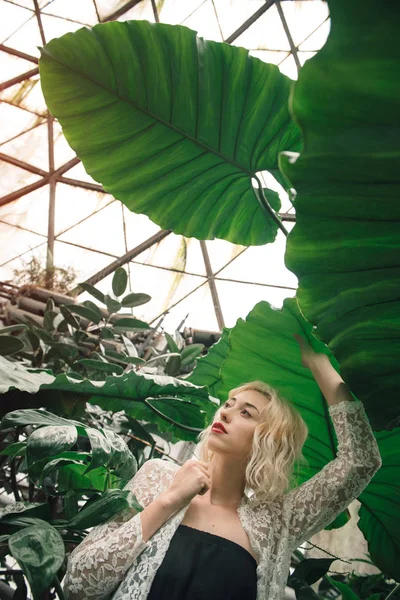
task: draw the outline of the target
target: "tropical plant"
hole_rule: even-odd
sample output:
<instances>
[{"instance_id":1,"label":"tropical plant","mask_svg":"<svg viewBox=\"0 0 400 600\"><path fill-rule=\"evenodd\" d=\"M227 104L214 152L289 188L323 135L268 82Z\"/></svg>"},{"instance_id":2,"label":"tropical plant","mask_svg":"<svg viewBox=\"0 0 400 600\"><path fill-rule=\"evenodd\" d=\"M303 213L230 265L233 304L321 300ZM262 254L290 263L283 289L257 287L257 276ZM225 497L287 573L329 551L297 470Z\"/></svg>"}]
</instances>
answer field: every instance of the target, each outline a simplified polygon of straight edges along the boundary
<instances>
[{"instance_id":1,"label":"tropical plant","mask_svg":"<svg viewBox=\"0 0 400 600\"><path fill-rule=\"evenodd\" d=\"M200 239L219 237L246 245L273 242L278 228L286 232L276 213L280 199L263 191L257 173L267 169L286 189L295 188L296 224L288 239L286 260L299 279L299 292L291 304L287 299L282 310L273 309L265 302L256 306L247 318L228 331L193 373L191 381L212 382L213 393L221 399L229 388L249 377L266 379L300 408L312 432L304 448L311 467L298 474L301 481L309 478L335 455L335 439L324 401L311 376L302 370L292 332L304 333L313 347L325 350L337 370L340 362L346 381L364 403L376 434L384 464L359 498L362 504L359 525L367 540L371 557L386 576L400 580L399 563L400 554L399 503L393 482L399 474L398 437L399 341L397 266L399 248L397 191L398 137L393 133L397 128L399 87L396 17L400 9L389 2L329 0L332 29L325 47L303 67L295 86L274 67L250 57L244 49L202 40L187 28L142 22L106 23L52 40L42 50L39 64L42 86L48 107L62 125L65 136L91 176L135 212L144 212L163 227ZM341 514L331 527L347 519ZM383 542L390 550L381 552Z\"/></svg>"}]
</instances>

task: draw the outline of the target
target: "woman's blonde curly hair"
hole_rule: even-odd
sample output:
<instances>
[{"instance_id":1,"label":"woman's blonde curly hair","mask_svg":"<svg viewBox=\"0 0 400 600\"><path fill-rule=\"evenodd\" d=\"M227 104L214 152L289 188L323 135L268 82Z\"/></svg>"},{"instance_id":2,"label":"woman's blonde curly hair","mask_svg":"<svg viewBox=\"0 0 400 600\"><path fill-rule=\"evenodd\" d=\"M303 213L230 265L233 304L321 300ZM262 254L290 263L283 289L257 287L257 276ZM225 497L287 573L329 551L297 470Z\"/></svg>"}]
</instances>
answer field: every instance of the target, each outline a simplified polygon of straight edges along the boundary
<instances>
[{"instance_id":1,"label":"woman's blonde curly hair","mask_svg":"<svg viewBox=\"0 0 400 600\"><path fill-rule=\"evenodd\" d=\"M308 464L302 453L302 449L308 435L308 427L298 411L294 406L280 396L277 391L267 384L261 381L254 381L242 385L230 391L228 398L247 390L254 390L262 394L270 400L262 410L262 421L257 426L254 433L252 446L245 473L246 486L253 490L257 500L272 500L282 495L291 488L293 481L294 464ZM212 423L219 418L219 406L210 425L198 435L199 442L196 451L200 461L210 463L214 453L208 449L208 441L210 436Z\"/></svg>"}]
</instances>

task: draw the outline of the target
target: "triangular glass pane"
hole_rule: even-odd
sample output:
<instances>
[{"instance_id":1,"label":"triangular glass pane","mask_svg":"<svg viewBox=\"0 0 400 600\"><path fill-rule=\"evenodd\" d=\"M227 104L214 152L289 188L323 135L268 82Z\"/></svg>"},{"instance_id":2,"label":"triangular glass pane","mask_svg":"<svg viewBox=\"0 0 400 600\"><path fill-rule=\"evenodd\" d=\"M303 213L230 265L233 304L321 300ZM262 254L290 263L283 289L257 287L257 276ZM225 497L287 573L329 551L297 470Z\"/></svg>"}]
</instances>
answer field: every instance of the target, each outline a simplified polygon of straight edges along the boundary
<instances>
[{"instance_id":1,"label":"triangular glass pane","mask_svg":"<svg viewBox=\"0 0 400 600\"><path fill-rule=\"evenodd\" d=\"M206 244L210 260L212 270L214 274L218 271L223 268L231 261L244 251L246 251L247 247L233 244L224 240L215 239L217 240L207 241Z\"/></svg>"},{"instance_id":2,"label":"triangular glass pane","mask_svg":"<svg viewBox=\"0 0 400 600\"><path fill-rule=\"evenodd\" d=\"M74 284L72 284L71 289L87 279L92 275L105 267L112 262L113 259L104 254L84 249L56 240L54 246L54 262L57 267L68 268L72 266L76 274L76 279ZM93 297L86 293L79 296L79 303L87 299L96 302Z\"/></svg>"},{"instance_id":3,"label":"triangular glass pane","mask_svg":"<svg viewBox=\"0 0 400 600\"><path fill-rule=\"evenodd\" d=\"M6 82L35 68L35 64L31 62L7 53L3 51L0 54L0 60L1 68L0 75L1 83Z\"/></svg>"},{"instance_id":4,"label":"triangular glass pane","mask_svg":"<svg viewBox=\"0 0 400 600\"><path fill-rule=\"evenodd\" d=\"M3 241L0 262L0 279L7 279L6 271L3 270L7 263L12 260L25 253L29 252L37 246L47 242L42 236L18 228L0 221L0 236ZM17 263L21 265L21 262L16 261L15 265L17 268Z\"/></svg>"},{"instance_id":5,"label":"triangular glass pane","mask_svg":"<svg viewBox=\"0 0 400 600\"><path fill-rule=\"evenodd\" d=\"M0 218L6 222L13 225L18 225L27 229L33 232L47 236L48 228L49 196L49 186L46 185L21 197L16 201L0 207ZM16 249L14 254L18 254L18 249Z\"/></svg>"},{"instance_id":6,"label":"triangular glass pane","mask_svg":"<svg viewBox=\"0 0 400 600\"><path fill-rule=\"evenodd\" d=\"M300 51L317 51L322 48L326 41L328 37L330 30L330 20L328 19L322 23L321 26L302 42L299 46Z\"/></svg>"},{"instance_id":7,"label":"triangular glass pane","mask_svg":"<svg viewBox=\"0 0 400 600\"><path fill-rule=\"evenodd\" d=\"M204 283L206 279L201 277L197 277L173 272L166 269L162 269L155 267L146 266L130 262L130 270L132 286L133 291L148 294L153 298L150 302L134 309L134 313L137 318L143 318L146 322L156 318L160 315Z\"/></svg>"},{"instance_id":8,"label":"triangular glass pane","mask_svg":"<svg viewBox=\"0 0 400 600\"><path fill-rule=\"evenodd\" d=\"M39 77L32 77L6 89L0 93L0 101L4 101L10 103L18 108L25 109L34 113L38 116L42 116L46 117L47 113L47 108L43 96L40 85Z\"/></svg>"},{"instance_id":9,"label":"triangular glass pane","mask_svg":"<svg viewBox=\"0 0 400 600\"><path fill-rule=\"evenodd\" d=\"M47 14L60 16L68 19L72 19L86 25L91 26L95 25L98 21L94 5L92 0L79 0L79 3L71 3L71 0L54 0L50 5L42 10L42 16Z\"/></svg>"},{"instance_id":10,"label":"triangular glass pane","mask_svg":"<svg viewBox=\"0 0 400 600\"><path fill-rule=\"evenodd\" d=\"M218 322L216 317L211 294L208 283L205 284L170 310L166 316L162 324L163 329L170 333L179 328L181 330L185 327L190 327L196 329L219 332ZM184 321L183 325L180 324Z\"/></svg>"},{"instance_id":11,"label":"triangular glass pane","mask_svg":"<svg viewBox=\"0 0 400 600\"><path fill-rule=\"evenodd\" d=\"M46 43L55 38L60 37L66 33L75 31L82 28L84 26L82 23L73 21L46 15L42 13L41 18L44 31L45 35ZM44 45L40 44L42 46Z\"/></svg>"},{"instance_id":12,"label":"triangular glass pane","mask_svg":"<svg viewBox=\"0 0 400 600\"><path fill-rule=\"evenodd\" d=\"M224 269L219 272L217 276L219 278L235 280L244 282L286 286L290 287L297 288L298 284L296 276L286 268L284 261L284 255L286 247L286 237L280 230L274 243L263 246L256 246L250 247L234 261ZM294 224L285 222L285 226L288 230L292 229Z\"/></svg>"},{"instance_id":13,"label":"triangular glass pane","mask_svg":"<svg viewBox=\"0 0 400 600\"><path fill-rule=\"evenodd\" d=\"M17 6L9 2L3 2L0 3L0 42L6 45L13 47L8 41L11 36L15 33L17 29L23 26L29 18L31 18L34 13L30 10ZM30 8L32 8L33 4L32 2Z\"/></svg>"},{"instance_id":14,"label":"triangular glass pane","mask_svg":"<svg viewBox=\"0 0 400 600\"><path fill-rule=\"evenodd\" d=\"M74 244L81 245L87 248L110 254L111 258L122 256L125 252L123 232L122 213L120 203L114 202L102 210L66 232L57 237L61 240L67 241ZM71 187L71 195L74 194L74 188Z\"/></svg>"},{"instance_id":15,"label":"triangular glass pane","mask_svg":"<svg viewBox=\"0 0 400 600\"><path fill-rule=\"evenodd\" d=\"M158 0L157 4L160 21L164 23L177 24L181 23L186 19L200 7L204 0Z\"/></svg>"},{"instance_id":16,"label":"triangular glass pane","mask_svg":"<svg viewBox=\"0 0 400 600\"><path fill-rule=\"evenodd\" d=\"M39 49L43 44L40 34L37 21L34 15L30 17L28 21L7 39L7 45L15 49L28 54L31 56L39 58L40 54Z\"/></svg>"},{"instance_id":17,"label":"triangular glass pane","mask_svg":"<svg viewBox=\"0 0 400 600\"><path fill-rule=\"evenodd\" d=\"M199 241L193 238L188 238L170 233L167 237L140 254L135 261L144 264L173 269L199 275L206 276L206 271Z\"/></svg>"},{"instance_id":18,"label":"triangular glass pane","mask_svg":"<svg viewBox=\"0 0 400 600\"><path fill-rule=\"evenodd\" d=\"M187 18L181 24L193 30L197 31L198 35L206 39L221 42L223 41L222 33L219 27L215 12L211 2L211 0L207 0Z\"/></svg>"},{"instance_id":19,"label":"triangular glass pane","mask_svg":"<svg viewBox=\"0 0 400 600\"><path fill-rule=\"evenodd\" d=\"M242 0L214 0L214 3L218 17L219 22L223 35L224 39L226 39L232 34L248 19L255 13L265 4L265 0L253 0L250 2L245 2Z\"/></svg>"},{"instance_id":20,"label":"triangular glass pane","mask_svg":"<svg viewBox=\"0 0 400 600\"><path fill-rule=\"evenodd\" d=\"M58 235L70 228L77 225L78 223L100 211L110 203L115 201L110 195L60 183L57 183L56 192L55 215L55 234ZM80 242L85 245L84 241Z\"/></svg>"},{"instance_id":21,"label":"triangular glass pane","mask_svg":"<svg viewBox=\"0 0 400 600\"><path fill-rule=\"evenodd\" d=\"M141 0L139 3L124 13L117 19L118 21L137 20L146 20L151 22L155 22L154 12L151 4L151 0Z\"/></svg>"},{"instance_id":22,"label":"triangular glass pane","mask_svg":"<svg viewBox=\"0 0 400 600\"><path fill-rule=\"evenodd\" d=\"M156 233L161 230L159 226L152 222L146 215L133 213L124 206L123 208L125 224L126 244L127 242L128 249L132 249L147 240ZM140 254L138 260L140 260Z\"/></svg>"},{"instance_id":23,"label":"triangular glass pane","mask_svg":"<svg viewBox=\"0 0 400 600\"><path fill-rule=\"evenodd\" d=\"M276 288L271 288L262 286L222 281L217 280L216 285L220 301L226 327L234 327L238 318L245 318L258 302L263 300L269 302L274 308L281 308L283 304L283 300L288 297L294 297L296 294L296 290L291 290Z\"/></svg>"},{"instance_id":24,"label":"triangular glass pane","mask_svg":"<svg viewBox=\"0 0 400 600\"><path fill-rule=\"evenodd\" d=\"M0 193L2 197L7 195L34 182L42 178L24 169L23 169L10 164L0 159L0 173L1 189ZM4 214L2 209L6 209L8 213L11 209L9 204L4 206L0 206L0 215ZM13 210L15 210L16 206L13 206Z\"/></svg>"},{"instance_id":25,"label":"triangular glass pane","mask_svg":"<svg viewBox=\"0 0 400 600\"><path fill-rule=\"evenodd\" d=\"M290 51L290 46L279 15L276 6L274 4L233 42L233 45L242 46L251 50L283 50Z\"/></svg>"},{"instance_id":26,"label":"triangular glass pane","mask_svg":"<svg viewBox=\"0 0 400 600\"><path fill-rule=\"evenodd\" d=\"M318 28L329 15L328 3L323 0L296 0L296 2L280 2L285 18L286 22L295 46L297 46L304 41L306 37L310 35L314 30ZM315 50L320 48L312 48Z\"/></svg>"},{"instance_id":27,"label":"triangular glass pane","mask_svg":"<svg viewBox=\"0 0 400 600\"><path fill-rule=\"evenodd\" d=\"M79 163L64 173L65 177L76 179L84 182L93 183L99 185L101 185L88 175L82 163L80 161Z\"/></svg>"},{"instance_id":28,"label":"triangular glass pane","mask_svg":"<svg viewBox=\"0 0 400 600\"><path fill-rule=\"evenodd\" d=\"M46 171L48 170L48 134L47 123L44 123L20 135L14 139L1 145L0 150L3 153L16 158ZM13 109L13 116L16 112L19 117L24 120L25 127L33 125L34 121L38 121L38 118L33 116L28 112L5 105L0 105L0 121L5 107ZM12 129L12 123L9 127L6 123L4 128L8 130L7 135L11 135Z\"/></svg>"}]
</instances>

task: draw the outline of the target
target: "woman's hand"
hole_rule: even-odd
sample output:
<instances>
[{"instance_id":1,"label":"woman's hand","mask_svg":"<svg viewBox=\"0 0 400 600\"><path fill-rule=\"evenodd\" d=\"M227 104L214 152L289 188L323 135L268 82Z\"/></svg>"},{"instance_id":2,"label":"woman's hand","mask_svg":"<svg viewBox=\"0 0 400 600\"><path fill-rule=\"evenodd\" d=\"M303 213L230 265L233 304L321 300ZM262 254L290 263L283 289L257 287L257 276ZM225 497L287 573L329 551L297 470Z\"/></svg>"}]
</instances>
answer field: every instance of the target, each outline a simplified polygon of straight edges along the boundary
<instances>
[{"instance_id":1,"label":"woman's hand","mask_svg":"<svg viewBox=\"0 0 400 600\"><path fill-rule=\"evenodd\" d=\"M293 334L294 339L295 338L299 345L301 353L301 359L302 365L306 368L311 368L311 362L317 357L321 354L316 353L311 346L307 340L302 336L298 334Z\"/></svg>"}]
</instances>

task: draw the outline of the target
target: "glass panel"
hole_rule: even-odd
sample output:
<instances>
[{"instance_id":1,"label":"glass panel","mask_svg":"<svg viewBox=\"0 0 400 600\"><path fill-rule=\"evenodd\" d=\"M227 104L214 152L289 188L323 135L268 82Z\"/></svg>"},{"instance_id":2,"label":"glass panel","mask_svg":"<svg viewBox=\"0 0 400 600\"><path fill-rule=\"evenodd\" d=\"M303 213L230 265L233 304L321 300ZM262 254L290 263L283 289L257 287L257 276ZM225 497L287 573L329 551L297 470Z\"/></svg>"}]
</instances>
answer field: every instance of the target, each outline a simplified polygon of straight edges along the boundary
<instances>
[{"instance_id":1,"label":"glass panel","mask_svg":"<svg viewBox=\"0 0 400 600\"><path fill-rule=\"evenodd\" d=\"M171 233L168 236L139 255L135 262L168 268L172 268L177 270L204 276L206 275L205 267L199 241L193 238L187 238Z\"/></svg>"},{"instance_id":2,"label":"glass panel","mask_svg":"<svg viewBox=\"0 0 400 600\"><path fill-rule=\"evenodd\" d=\"M12 45L7 40L17 29L25 24L28 19L32 17L34 11L27 10L24 8L19 7L11 3L2 1L0 4L0 38L1 42L8 46ZM34 5L31 1L30 9Z\"/></svg>"},{"instance_id":3,"label":"glass panel","mask_svg":"<svg viewBox=\"0 0 400 600\"><path fill-rule=\"evenodd\" d=\"M152 222L146 215L134 213L124 206L123 211L124 211L126 238L128 249L132 249L148 239L156 233L161 230L159 226ZM137 260L142 260L139 256Z\"/></svg>"},{"instance_id":4,"label":"glass panel","mask_svg":"<svg viewBox=\"0 0 400 600\"><path fill-rule=\"evenodd\" d=\"M181 23L186 19L203 4L205 3L205 0L158 0L157 4L160 20L164 23L177 24Z\"/></svg>"},{"instance_id":5,"label":"glass panel","mask_svg":"<svg viewBox=\"0 0 400 600\"><path fill-rule=\"evenodd\" d=\"M252 50L248 53L253 57L258 58L264 62L277 65L290 54L286 51L280 51L258 50Z\"/></svg>"},{"instance_id":6,"label":"glass panel","mask_svg":"<svg viewBox=\"0 0 400 600\"><path fill-rule=\"evenodd\" d=\"M0 170L1 192L1 196L5 196L14 191L24 187L42 178L41 177L30 172L10 164L4 161L0 160ZM3 209L8 207L8 211L10 211L10 206L6 205L2 207L0 205L0 215L3 214Z\"/></svg>"},{"instance_id":7,"label":"glass panel","mask_svg":"<svg viewBox=\"0 0 400 600\"><path fill-rule=\"evenodd\" d=\"M108 253L113 257L122 256L125 252L122 222L122 211L119 203L115 202L76 226L59 236L59 239L82 245L90 249L95 249L101 252ZM71 187L71 197L74 193L74 188Z\"/></svg>"},{"instance_id":8,"label":"glass panel","mask_svg":"<svg viewBox=\"0 0 400 600\"><path fill-rule=\"evenodd\" d=\"M42 13L41 18L47 44L51 39L59 37L63 35L68 32L72 32L82 28L82 23L77 23L73 21L68 20L68 21L61 18L53 17ZM50 10L52 5L50 5L49 10ZM40 45L43 46L42 42Z\"/></svg>"},{"instance_id":9,"label":"glass panel","mask_svg":"<svg viewBox=\"0 0 400 600\"><path fill-rule=\"evenodd\" d=\"M34 191L21 197L16 201L0 207L0 218L6 222L13 225L18 225L36 233L47 236L48 224L49 198L49 186L46 185ZM19 254L19 249L16 249L15 254Z\"/></svg>"},{"instance_id":10,"label":"glass panel","mask_svg":"<svg viewBox=\"0 0 400 600\"><path fill-rule=\"evenodd\" d=\"M147 20L151 22L155 21L154 13L151 4L151 0L141 0L137 5L133 7L117 19L118 21L137 20Z\"/></svg>"},{"instance_id":11,"label":"glass panel","mask_svg":"<svg viewBox=\"0 0 400 600\"><path fill-rule=\"evenodd\" d=\"M283 74L288 76L289 77L293 80L297 80L298 76L298 72L296 64L292 54L290 54L283 62L279 64L279 69Z\"/></svg>"},{"instance_id":12,"label":"glass panel","mask_svg":"<svg viewBox=\"0 0 400 600\"><path fill-rule=\"evenodd\" d=\"M217 240L206 241L206 244L208 252L213 273L215 273L226 266L231 260L236 258L241 252L245 251L246 246L235 245L224 240L215 239Z\"/></svg>"},{"instance_id":13,"label":"glass panel","mask_svg":"<svg viewBox=\"0 0 400 600\"><path fill-rule=\"evenodd\" d=\"M58 183L56 190L55 230L55 234L59 235L66 230L75 226L84 219L89 217L112 202L116 202L111 196L97 192L76 187L65 184ZM87 245L82 240L82 245Z\"/></svg>"},{"instance_id":14,"label":"glass panel","mask_svg":"<svg viewBox=\"0 0 400 600\"><path fill-rule=\"evenodd\" d=\"M16 158L46 171L48 170L48 136L47 123L38 126L8 142L1 145L0 150L3 153ZM23 119L26 128L39 119L33 116L29 113L3 104L0 108L0 122L4 122L1 118L6 111L5 109L11 109L13 119L17 114L17 118ZM9 128L6 123L4 129L9 130L7 135L11 134L13 125L15 126L15 122L10 124ZM14 135L19 131L14 129Z\"/></svg>"},{"instance_id":15,"label":"glass panel","mask_svg":"<svg viewBox=\"0 0 400 600\"><path fill-rule=\"evenodd\" d=\"M245 319L247 315L254 307L256 303L263 300L269 302L274 308L281 308L285 298L296 296L296 290L292 290L266 287L257 285L242 284L216 280L216 285L218 292L226 327L233 327L239 317Z\"/></svg>"},{"instance_id":16,"label":"glass panel","mask_svg":"<svg viewBox=\"0 0 400 600\"><path fill-rule=\"evenodd\" d=\"M12 55L2 51L0 54L0 78L2 83L10 80L17 76L29 71L35 68L35 64L31 62Z\"/></svg>"},{"instance_id":17,"label":"glass panel","mask_svg":"<svg viewBox=\"0 0 400 600\"><path fill-rule=\"evenodd\" d=\"M204 285L173 308L169 312L162 324L163 329L170 333L181 326L180 330L184 327L191 327L196 329L200 329L212 331L219 331L219 329L215 313L211 293L207 282ZM184 321L183 325L180 324Z\"/></svg>"},{"instance_id":18,"label":"glass panel","mask_svg":"<svg viewBox=\"0 0 400 600\"><path fill-rule=\"evenodd\" d=\"M284 255L286 247L286 236L280 230L274 243L263 246L257 246L249 247L245 252L229 265L218 273L218 278L230 279L253 283L259 283L292 287L297 289L298 283L296 276L286 268L284 261ZM293 228L294 224L285 222L284 225L289 231Z\"/></svg>"},{"instance_id":19,"label":"glass panel","mask_svg":"<svg viewBox=\"0 0 400 600\"><path fill-rule=\"evenodd\" d=\"M106 20L110 15L114 13L122 7L128 4L128 0L95 0L98 12L101 20Z\"/></svg>"},{"instance_id":20,"label":"glass panel","mask_svg":"<svg viewBox=\"0 0 400 600\"><path fill-rule=\"evenodd\" d=\"M296 47L326 19L329 14L328 4L322 0L298 0L295 2L281 2L281 6L291 35ZM311 48L317 51L321 46Z\"/></svg>"},{"instance_id":21,"label":"glass panel","mask_svg":"<svg viewBox=\"0 0 400 600\"><path fill-rule=\"evenodd\" d=\"M6 89L0 93L0 99L10 103L17 107L31 111L37 115L47 116L47 109L40 86L39 76L30 78L20 83ZM28 63L33 67L34 63Z\"/></svg>"},{"instance_id":22,"label":"glass panel","mask_svg":"<svg viewBox=\"0 0 400 600\"><path fill-rule=\"evenodd\" d=\"M28 14L33 16L27 16L28 21L7 39L6 45L35 57L39 58L40 55L39 48L43 46L36 18L32 13L25 11Z\"/></svg>"},{"instance_id":23,"label":"glass panel","mask_svg":"<svg viewBox=\"0 0 400 600\"><path fill-rule=\"evenodd\" d=\"M90 175L88 175L82 163L80 162L72 168L65 172L63 176L86 182L93 183L99 185L99 183L94 180Z\"/></svg>"},{"instance_id":24,"label":"glass panel","mask_svg":"<svg viewBox=\"0 0 400 600\"><path fill-rule=\"evenodd\" d=\"M255 0L245 2L242 0L214 0L219 22L221 27L224 39L228 38L232 34L250 17L265 4L265 0Z\"/></svg>"},{"instance_id":25,"label":"glass panel","mask_svg":"<svg viewBox=\"0 0 400 600\"><path fill-rule=\"evenodd\" d=\"M54 0L49 6L43 9L42 14L50 14L75 20L87 25L95 25L98 21L94 5L92 0L79 0L79 3L71 3L71 0Z\"/></svg>"},{"instance_id":26,"label":"glass panel","mask_svg":"<svg viewBox=\"0 0 400 600\"><path fill-rule=\"evenodd\" d=\"M204 3L187 18L181 24L193 30L197 31L199 36L203 37L208 40L222 42L223 40L222 34L218 24L215 12L211 2L211 0L208 0Z\"/></svg>"},{"instance_id":27,"label":"glass panel","mask_svg":"<svg viewBox=\"0 0 400 600\"><path fill-rule=\"evenodd\" d=\"M329 34L330 28L330 21L329 19L322 23L320 27L309 36L304 41L298 48L302 51L317 51L322 48L326 41Z\"/></svg>"},{"instance_id":28,"label":"glass panel","mask_svg":"<svg viewBox=\"0 0 400 600\"><path fill-rule=\"evenodd\" d=\"M64 268L72 266L77 274L75 285L85 280L111 263L113 259L106 255L76 247L56 240L54 247L54 261L56 266ZM86 300L97 302L93 297L86 293L79 296L79 302ZM72 288L75 287L73 283Z\"/></svg>"},{"instance_id":29,"label":"glass panel","mask_svg":"<svg viewBox=\"0 0 400 600\"><path fill-rule=\"evenodd\" d=\"M7 224L0 222L0 235L2 242L0 260L0 276L2 279L6 276L3 273L3 266L10 261L22 254L28 252L39 245L45 243L44 237L17 228Z\"/></svg>"},{"instance_id":30,"label":"glass panel","mask_svg":"<svg viewBox=\"0 0 400 600\"><path fill-rule=\"evenodd\" d=\"M138 318L148 321L154 319L158 319L161 314L205 282L204 278L173 272L155 267L146 266L135 263L130 263L130 270L133 292L148 293L153 298L150 302L134 309L134 315ZM107 285L111 286L111 282Z\"/></svg>"},{"instance_id":31,"label":"glass panel","mask_svg":"<svg viewBox=\"0 0 400 600\"><path fill-rule=\"evenodd\" d=\"M251 50L258 50L262 49L269 50L283 50L290 51L290 46L276 7L277 6L273 5L233 42L233 45L242 46Z\"/></svg>"}]
</instances>

